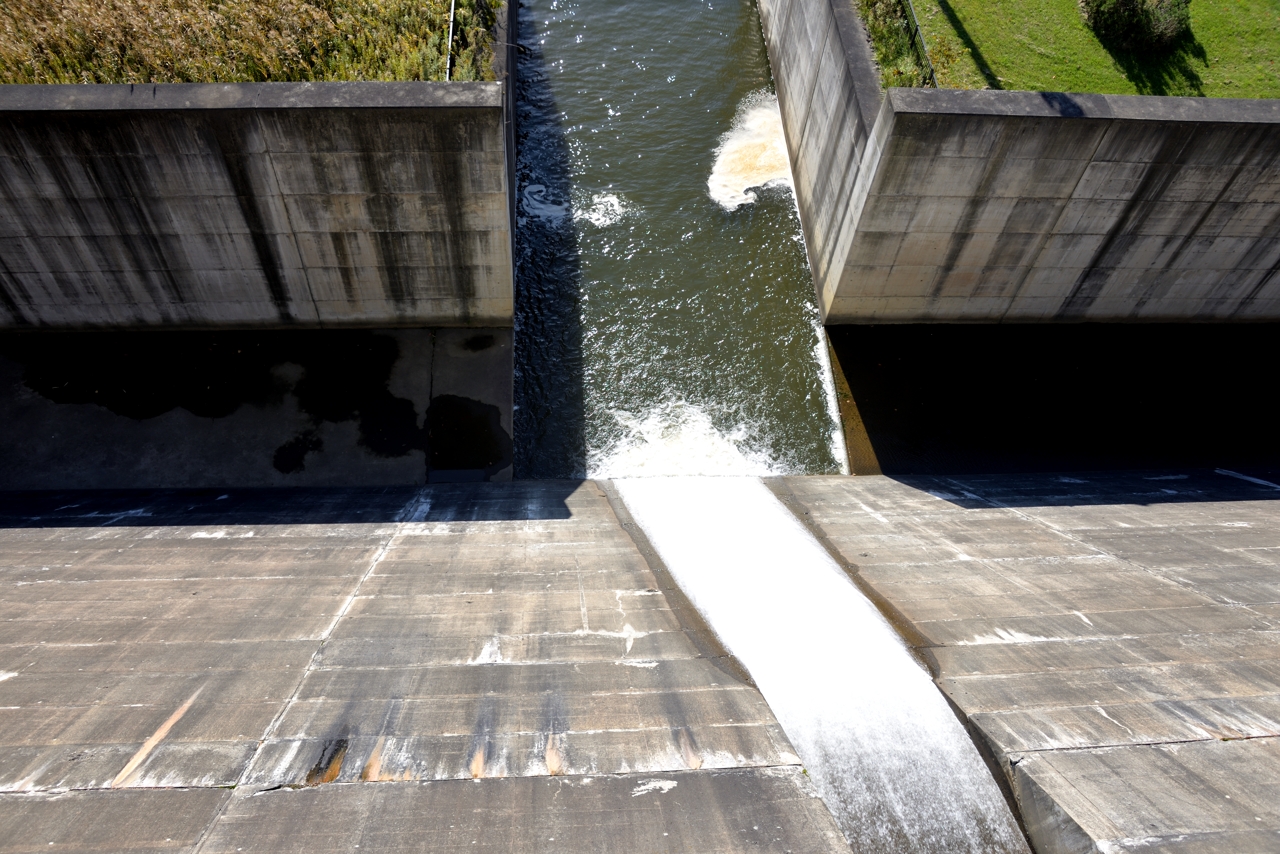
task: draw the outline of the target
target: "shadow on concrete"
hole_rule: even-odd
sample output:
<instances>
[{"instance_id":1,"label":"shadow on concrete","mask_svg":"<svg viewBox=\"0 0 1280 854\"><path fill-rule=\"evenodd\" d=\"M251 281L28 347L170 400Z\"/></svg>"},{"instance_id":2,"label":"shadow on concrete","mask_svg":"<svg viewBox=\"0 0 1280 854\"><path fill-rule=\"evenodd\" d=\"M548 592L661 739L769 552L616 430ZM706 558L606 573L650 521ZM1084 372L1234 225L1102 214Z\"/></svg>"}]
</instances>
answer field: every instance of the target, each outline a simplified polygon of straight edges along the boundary
<instances>
[{"instance_id":1,"label":"shadow on concrete","mask_svg":"<svg viewBox=\"0 0 1280 854\"><path fill-rule=\"evenodd\" d=\"M1115 64L1143 95L1204 96L1203 83L1199 71L1209 69L1207 52L1189 28L1175 42L1165 49L1134 48L1104 39L1099 40L1111 56Z\"/></svg>"},{"instance_id":2,"label":"shadow on concrete","mask_svg":"<svg viewBox=\"0 0 1280 854\"><path fill-rule=\"evenodd\" d=\"M1238 471L1280 469L1280 456L1269 379L1280 372L1279 325L1065 324L1061 325L901 325L829 327L830 339L882 472L891 475L1226 468Z\"/></svg>"},{"instance_id":3,"label":"shadow on concrete","mask_svg":"<svg viewBox=\"0 0 1280 854\"><path fill-rule=\"evenodd\" d=\"M517 114L516 190L517 194L514 397L515 471L516 478L572 477L584 472L586 458L582 344L580 309L582 276L578 240L571 208L572 166L561 112L556 103L532 12L522 3L518 11Z\"/></svg>"},{"instance_id":4,"label":"shadow on concrete","mask_svg":"<svg viewBox=\"0 0 1280 854\"><path fill-rule=\"evenodd\" d=\"M565 501L583 482L574 480L490 484L443 484L417 488L391 488L176 490L88 490L0 492L0 528L50 528L182 526L208 528L263 525L379 524L400 522L517 521L567 519L572 515Z\"/></svg>"},{"instance_id":5,"label":"shadow on concrete","mask_svg":"<svg viewBox=\"0 0 1280 854\"><path fill-rule=\"evenodd\" d=\"M1092 472L934 476L895 476L895 480L928 492L963 508L1080 506L1095 505L1149 505L1208 502L1261 501L1280 500L1280 470L1250 469L1243 471L1223 470L1183 469L1121 472Z\"/></svg>"},{"instance_id":6,"label":"shadow on concrete","mask_svg":"<svg viewBox=\"0 0 1280 854\"><path fill-rule=\"evenodd\" d=\"M369 486L422 484L440 474L481 481L511 467L510 407L510 333L506 330L383 330L134 331L14 332L0 334L0 489Z\"/></svg>"}]
</instances>

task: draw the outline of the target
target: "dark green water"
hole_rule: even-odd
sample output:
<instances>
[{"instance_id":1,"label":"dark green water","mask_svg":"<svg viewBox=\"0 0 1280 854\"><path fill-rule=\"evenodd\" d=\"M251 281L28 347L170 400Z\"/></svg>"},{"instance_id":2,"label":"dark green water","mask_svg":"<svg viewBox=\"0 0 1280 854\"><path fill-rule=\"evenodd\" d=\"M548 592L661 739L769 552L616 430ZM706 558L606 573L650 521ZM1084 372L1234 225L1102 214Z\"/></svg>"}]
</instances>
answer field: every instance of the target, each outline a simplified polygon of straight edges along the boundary
<instances>
[{"instance_id":1,"label":"dark green water","mask_svg":"<svg viewBox=\"0 0 1280 854\"><path fill-rule=\"evenodd\" d=\"M842 455L816 307L791 190L783 185L754 190L755 201L727 211L710 196L707 183L726 133L730 149L768 137L772 83L756 10L749 0L727 2L563 0L530 0L520 6L516 428L518 477L839 472Z\"/></svg>"}]
</instances>

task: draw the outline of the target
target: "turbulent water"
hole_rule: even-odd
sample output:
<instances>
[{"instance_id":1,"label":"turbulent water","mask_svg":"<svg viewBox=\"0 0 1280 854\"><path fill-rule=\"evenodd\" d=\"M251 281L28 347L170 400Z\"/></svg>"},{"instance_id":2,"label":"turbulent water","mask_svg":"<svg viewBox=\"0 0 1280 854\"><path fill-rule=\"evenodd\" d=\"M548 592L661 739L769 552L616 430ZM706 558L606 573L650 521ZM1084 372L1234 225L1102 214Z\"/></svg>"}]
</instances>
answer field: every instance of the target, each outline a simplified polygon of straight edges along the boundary
<instances>
[{"instance_id":1,"label":"turbulent water","mask_svg":"<svg viewBox=\"0 0 1280 854\"><path fill-rule=\"evenodd\" d=\"M1030 854L994 778L927 672L915 663L900 638L812 536L757 478L636 478L615 481L622 498L680 586L732 653L746 666L803 761L810 776L855 851L913 854Z\"/></svg>"},{"instance_id":2,"label":"turbulent water","mask_svg":"<svg viewBox=\"0 0 1280 854\"><path fill-rule=\"evenodd\" d=\"M534 0L520 5L519 37L516 394L517 477L820 473L841 471L844 457L829 370L791 188L787 155L756 11L750 0L728 2L565 0Z\"/></svg>"}]
</instances>

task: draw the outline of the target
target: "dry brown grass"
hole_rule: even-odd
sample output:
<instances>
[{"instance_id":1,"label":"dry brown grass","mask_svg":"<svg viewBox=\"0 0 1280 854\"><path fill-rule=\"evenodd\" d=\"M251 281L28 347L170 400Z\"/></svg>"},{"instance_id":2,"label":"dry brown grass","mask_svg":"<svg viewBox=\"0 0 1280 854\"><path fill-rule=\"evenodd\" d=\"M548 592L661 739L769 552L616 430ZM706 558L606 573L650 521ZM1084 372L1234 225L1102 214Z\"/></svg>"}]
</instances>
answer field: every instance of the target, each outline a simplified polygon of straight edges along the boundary
<instances>
[{"instance_id":1,"label":"dry brown grass","mask_svg":"<svg viewBox=\"0 0 1280 854\"><path fill-rule=\"evenodd\" d=\"M115 83L358 80L444 80L450 0L0 0L0 83ZM457 0L451 76L454 80L493 80L490 34L499 0Z\"/></svg>"}]
</instances>

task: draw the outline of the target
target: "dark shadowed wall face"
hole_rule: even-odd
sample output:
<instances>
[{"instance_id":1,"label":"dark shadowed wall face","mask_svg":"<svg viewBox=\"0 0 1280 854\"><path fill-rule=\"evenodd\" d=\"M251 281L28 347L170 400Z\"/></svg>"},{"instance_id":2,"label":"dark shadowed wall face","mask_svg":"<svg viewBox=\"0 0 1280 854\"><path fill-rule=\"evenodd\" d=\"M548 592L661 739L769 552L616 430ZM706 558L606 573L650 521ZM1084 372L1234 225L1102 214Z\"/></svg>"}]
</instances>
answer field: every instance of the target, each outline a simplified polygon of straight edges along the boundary
<instances>
[{"instance_id":1,"label":"dark shadowed wall face","mask_svg":"<svg viewBox=\"0 0 1280 854\"><path fill-rule=\"evenodd\" d=\"M491 480L511 477L511 339L507 329L403 329L390 331L7 333L0 338L0 488L110 488L184 486L409 485L435 480Z\"/></svg>"},{"instance_id":2,"label":"dark shadowed wall face","mask_svg":"<svg viewBox=\"0 0 1280 854\"><path fill-rule=\"evenodd\" d=\"M511 242L501 84L362 83L129 86L12 86L0 91L0 327L430 326L434 325L510 326L512 314Z\"/></svg>"},{"instance_id":3,"label":"dark shadowed wall face","mask_svg":"<svg viewBox=\"0 0 1280 854\"><path fill-rule=\"evenodd\" d=\"M1082 324L1046 326L936 325L832 326L831 340L880 469L886 474L942 474L1190 467L1241 467L1280 470L1280 456L1268 380L1280 371L1276 325L1149 325Z\"/></svg>"}]
</instances>

